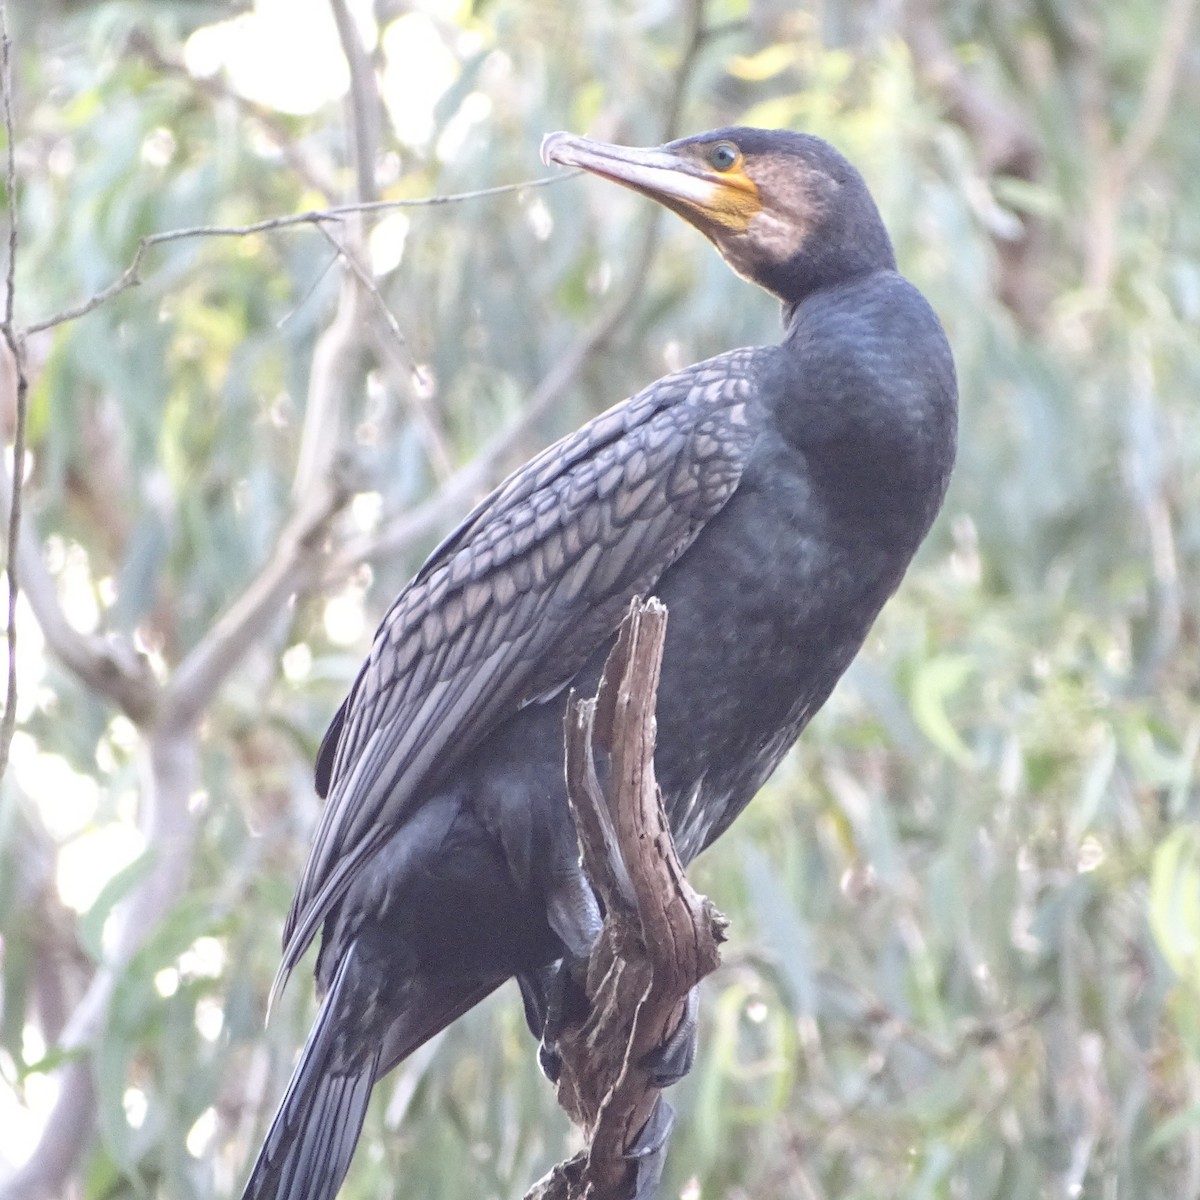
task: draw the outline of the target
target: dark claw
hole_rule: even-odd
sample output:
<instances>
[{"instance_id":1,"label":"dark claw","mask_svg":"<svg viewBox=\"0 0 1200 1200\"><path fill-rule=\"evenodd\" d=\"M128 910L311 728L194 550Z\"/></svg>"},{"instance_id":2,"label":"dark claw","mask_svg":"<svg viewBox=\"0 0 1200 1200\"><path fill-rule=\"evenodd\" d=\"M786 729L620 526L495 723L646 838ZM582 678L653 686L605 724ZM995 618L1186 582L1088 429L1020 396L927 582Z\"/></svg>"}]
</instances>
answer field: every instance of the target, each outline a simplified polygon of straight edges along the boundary
<instances>
[{"instance_id":1,"label":"dark claw","mask_svg":"<svg viewBox=\"0 0 1200 1200\"><path fill-rule=\"evenodd\" d=\"M520 973L516 976L522 998L524 1013L528 1028L535 1039L541 1039L544 1033L549 1002L548 994L559 964L555 963L526 972Z\"/></svg>"},{"instance_id":2,"label":"dark claw","mask_svg":"<svg viewBox=\"0 0 1200 1200\"><path fill-rule=\"evenodd\" d=\"M581 1017L587 1005L586 995L577 977L586 971L586 960L579 962L563 958L542 971L543 984L540 1000L545 1009L538 1055L539 1063L543 1072L552 1083L557 1083L562 1063L555 1045L568 1019Z\"/></svg>"},{"instance_id":3,"label":"dark claw","mask_svg":"<svg viewBox=\"0 0 1200 1200\"><path fill-rule=\"evenodd\" d=\"M646 1055L642 1065L651 1072L651 1080L655 1087L664 1088L677 1082L690 1072L696 1057L698 1034L698 987L693 987L688 993L683 1014L674 1030L661 1045Z\"/></svg>"},{"instance_id":4,"label":"dark claw","mask_svg":"<svg viewBox=\"0 0 1200 1200\"><path fill-rule=\"evenodd\" d=\"M557 1085L562 1069L562 1059L555 1047L543 1041L539 1045L537 1054L539 1066L547 1080L553 1085Z\"/></svg>"},{"instance_id":5,"label":"dark claw","mask_svg":"<svg viewBox=\"0 0 1200 1200\"><path fill-rule=\"evenodd\" d=\"M570 868L557 873L548 896L547 913L548 922L563 944L570 957L586 962L602 930L603 922L598 901L579 864L575 861Z\"/></svg>"},{"instance_id":6,"label":"dark claw","mask_svg":"<svg viewBox=\"0 0 1200 1200\"><path fill-rule=\"evenodd\" d=\"M518 975L517 980L521 993L526 1021L532 1035L539 1041L538 1060L540 1068L551 1083L556 1084L561 1073L562 1062L554 1044L562 1027L567 971L561 959L553 963Z\"/></svg>"},{"instance_id":7,"label":"dark claw","mask_svg":"<svg viewBox=\"0 0 1200 1200\"><path fill-rule=\"evenodd\" d=\"M626 1156L636 1163L636 1174L634 1200L655 1200L665 1163L668 1140L674 1123L674 1110L660 1094L650 1116Z\"/></svg>"}]
</instances>

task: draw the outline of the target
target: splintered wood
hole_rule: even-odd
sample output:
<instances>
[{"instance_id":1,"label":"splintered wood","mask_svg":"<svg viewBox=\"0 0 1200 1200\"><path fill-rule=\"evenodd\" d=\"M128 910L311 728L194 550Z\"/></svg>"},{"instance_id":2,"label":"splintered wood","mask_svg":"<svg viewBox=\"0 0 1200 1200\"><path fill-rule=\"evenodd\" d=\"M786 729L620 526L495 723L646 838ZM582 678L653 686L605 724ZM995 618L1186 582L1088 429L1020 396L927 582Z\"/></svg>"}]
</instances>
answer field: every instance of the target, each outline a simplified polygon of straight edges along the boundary
<instances>
[{"instance_id":1,"label":"splintered wood","mask_svg":"<svg viewBox=\"0 0 1200 1200\"><path fill-rule=\"evenodd\" d=\"M570 700L566 722L566 765L568 793L579 836L583 867L605 911L604 928L588 962L585 986L588 1003L576 1021L568 1017L555 1047L562 1060L557 1101L586 1136L587 1149L557 1167L528 1193L526 1200L628 1200L634 1194L636 1167L629 1155L661 1097L646 1062L678 1026L690 989L717 967L726 920L690 886L677 856L654 773L655 709L668 610L654 598L633 601L607 662L596 698Z\"/></svg>"}]
</instances>

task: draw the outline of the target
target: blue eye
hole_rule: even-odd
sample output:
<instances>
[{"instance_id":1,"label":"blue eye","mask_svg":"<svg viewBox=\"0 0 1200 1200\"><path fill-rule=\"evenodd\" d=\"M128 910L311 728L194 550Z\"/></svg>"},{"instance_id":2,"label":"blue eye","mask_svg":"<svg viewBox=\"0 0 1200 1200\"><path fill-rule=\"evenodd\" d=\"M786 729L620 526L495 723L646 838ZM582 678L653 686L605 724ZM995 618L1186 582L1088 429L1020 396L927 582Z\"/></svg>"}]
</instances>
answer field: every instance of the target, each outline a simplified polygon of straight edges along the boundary
<instances>
[{"instance_id":1,"label":"blue eye","mask_svg":"<svg viewBox=\"0 0 1200 1200\"><path fill-rule=\"evenodd\" d=\"M719 171L728 171L740 162L741 155L737 147L729 142L719 142L709 151L708 158L711 165Z\"/></svg>"}]
</instances>

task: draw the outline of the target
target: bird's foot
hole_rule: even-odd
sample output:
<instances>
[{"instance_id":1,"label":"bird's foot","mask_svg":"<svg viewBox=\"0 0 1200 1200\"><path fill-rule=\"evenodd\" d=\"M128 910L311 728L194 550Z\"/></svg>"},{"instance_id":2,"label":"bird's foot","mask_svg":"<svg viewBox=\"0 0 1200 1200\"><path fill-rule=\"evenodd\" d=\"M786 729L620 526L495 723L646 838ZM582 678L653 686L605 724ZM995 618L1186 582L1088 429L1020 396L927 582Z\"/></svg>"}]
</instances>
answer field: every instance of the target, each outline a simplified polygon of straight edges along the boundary
<instances>
[{"instance_id":1,"label":"bird's foot","mask_svg":"<svg viewBox=\"0 0 1200 1200\"><path fill-rule=\"evenodd\" d=\"M567 957L575 960L585 967L603 927L603 916L594 892L577 861L558 873L547 895L547 921L564 946Z\"/></svg>"},{"instance_id":2,"label":"bird's foot","mask_svg":"<svg viewBox=\"0 0 1200 1200\"><path fill-rule=\"evenodd\" d=\"M694 1064L697 1050L699 994L698 987L693 987L687 995L682 1016L674 1029L662 1043L643 1058L642 1065L651 1072L651 1080L655 1087L663 1088L673 1085L689 1073Z\"/></svg>"},{"instance_id":3,"label":"bird's foot","mask_svg":"<svg viewBox=\"0 0 1200 1200\"><path fill-rule=\"evenodd\" d=\"M636 1176L635 1181L634 1200L654 1200L657 1195L664 1165L669 1138L674 1122L674 1110L660 1094L648 1119L634 1143L627 1152L626 1157L635 1163Z\"/></svg>"},{"instance_id":4,"label":"bird's foot","mask_svg":"<svg viewBox=\"0 0 1200 1200\"><path fill-rule=\"evenodd\" d=\"M555 1046L566 1022L576 1017L582 1018L587 1003L584 983L589 960L603 927L602 912L592 889L577 860L557 873L554 886L548 891L547 920L564 946L565 955L555 963L523 976L519 980L525 1005L526 1018L531 1030L540 1041L538 1059L543 1072L552 1083L557 1083L561 1070L561 1059Z\"/></svg>"},{"instance_id":5,"label":"bird's foot","mask_svg":"<svg viewBox=\"0 0 1200 1200\"><path fill-rule=\"evenodd\" d=\"M583 984L588 962L567 957L554 964L545 993L545 1016L538 1053L539 1065L550 1082L557 1084L563 1062L557 1048L557 1043L566 1024L579 1022L586 1016L588 1001Z\"/></svg>"},{"instance_id":6,"label":"bird's foot","mask_svg":"<svg viewBox=\"0 0 1200 1200\"><path fill-rule=\"evenodd\" d=\"M539 1041L538 1054L539 1065L551 1083L558 1083L562 1063L556 1044L568 1020L582 1019L587 1003L581 976L586 969L586 960L581 964L568 959L560 959L554 963L516 976L522 997L526 1022L533 1036Z\"/></svg>"},{"instance_id":7,"label":"bird's foot","mask_svg":"<svg viewBox=\"0 0 1200 1200\"><path fill-rule=\"evenodd\" d=\"M557 993L564 985L557 980L563 966L560 961L516 976L522 997L525 1018L530 1032L539 1043L537 1055L540 1068L550 1083L556 1084L561 1073L561 1057L552 1043L546 1040L546 1033L553 1009L555 1029L561 1029L561 1016L562 1002Z\"/></svg>"}]
</instances>

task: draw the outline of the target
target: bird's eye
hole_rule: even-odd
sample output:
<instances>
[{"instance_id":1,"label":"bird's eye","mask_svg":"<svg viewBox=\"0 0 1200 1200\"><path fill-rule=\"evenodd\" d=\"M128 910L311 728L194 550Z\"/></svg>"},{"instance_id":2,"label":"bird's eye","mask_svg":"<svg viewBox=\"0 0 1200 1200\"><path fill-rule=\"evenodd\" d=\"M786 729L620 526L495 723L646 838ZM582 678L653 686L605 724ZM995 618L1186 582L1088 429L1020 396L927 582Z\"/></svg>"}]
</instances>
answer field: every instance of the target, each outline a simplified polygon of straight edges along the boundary
<instances>
[{"instance_id":1,"label":"bird's eye","mask_svg":"<svg viewBox=\"0 0 1200 1200\"><path fill-rule=\"evenodd\" d=\"M711 165L719 171L728 171L738 164L742 157L737 147L729 142L719 142L709 151L708 158Z\"/></svg>"}]
</instances>

